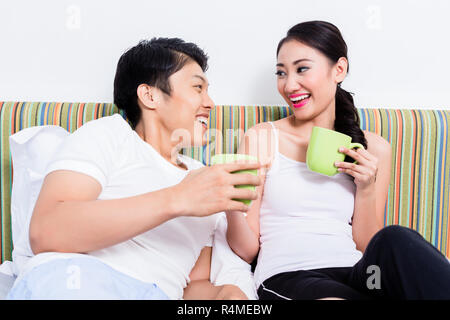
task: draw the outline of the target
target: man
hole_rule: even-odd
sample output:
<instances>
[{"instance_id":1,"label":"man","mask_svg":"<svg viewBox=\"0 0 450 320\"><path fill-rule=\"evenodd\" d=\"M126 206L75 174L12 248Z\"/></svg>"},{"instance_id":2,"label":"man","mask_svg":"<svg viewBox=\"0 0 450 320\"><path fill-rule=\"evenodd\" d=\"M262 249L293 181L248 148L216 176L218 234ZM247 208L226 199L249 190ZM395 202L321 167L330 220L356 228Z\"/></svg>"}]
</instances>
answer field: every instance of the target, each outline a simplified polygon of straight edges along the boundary
<instances>
[{"instance_id":1,"label":"man","mask_svg":"<svg viewBox=\"0 0 450 320\"><path fill-rule=\"evenodd\" d=\"M50 164L30 224L30 245L35 254L19 277L9 295L9 299L168 299L184 299L246 298L235 285L211 286L210 269L212 237L224 211L233 210L247 211L248 207L236 199L255 199L256 195L252 190L234 188L234 185L245 184L260 185L260 179L251 175L232 175L233 171L259 168L258 164L238 163L205 167L201 163L178 153L180 147L202 145L210 110L215 106L208 94L207 57L195 44L187 43L180 39L155 38L149 41L143 41L123 54L118 63L114 84L114 103L127 114L131 126L118 114L89 122L68 137L60 151ZM79 274L79 282L69 282L68 275Z\"/></svg>"}]
</instances>

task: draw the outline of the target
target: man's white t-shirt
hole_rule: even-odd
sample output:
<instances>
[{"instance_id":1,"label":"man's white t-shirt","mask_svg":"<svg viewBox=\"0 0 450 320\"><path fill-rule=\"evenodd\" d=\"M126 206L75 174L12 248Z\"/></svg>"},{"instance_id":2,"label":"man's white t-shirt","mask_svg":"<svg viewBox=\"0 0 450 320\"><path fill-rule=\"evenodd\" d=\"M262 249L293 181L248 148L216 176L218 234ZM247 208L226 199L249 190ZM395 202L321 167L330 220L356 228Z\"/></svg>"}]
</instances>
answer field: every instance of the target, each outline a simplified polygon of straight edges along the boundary
<instances>
[{"instance_id":1,"label":"man's white t-shirt","mask_svg":"<svg viewBox=\"0 0 450 320\"><path fill-rule=\"evenodd\" d=\"M179 155L179 159L187 166L188 170L183 170L175 166L161 156L152 146L141 139L138 135L120 115L116 114L86 123L67 138L62 147L48 167L47 174L56 170L69 170L83 173L97 180L103 187L98 199L102 200L124 198L138 195L170 187L182 181L189 171L205 166L201 163L184 155ZM104 249L91 252L87 254L96 257L113 268L139 280L156 284L172 299L182 299L183 291L189 281L189 275L197 260L202 249L206 246L212 246L214 232L220 214L214 214L206 217L180 217L172 219L154 228L131 239ZM43 253L33 257L25 267L23 274L38 264L57 258L72 257L77 254L53 253Z\"/></svg>"}]
</instances>

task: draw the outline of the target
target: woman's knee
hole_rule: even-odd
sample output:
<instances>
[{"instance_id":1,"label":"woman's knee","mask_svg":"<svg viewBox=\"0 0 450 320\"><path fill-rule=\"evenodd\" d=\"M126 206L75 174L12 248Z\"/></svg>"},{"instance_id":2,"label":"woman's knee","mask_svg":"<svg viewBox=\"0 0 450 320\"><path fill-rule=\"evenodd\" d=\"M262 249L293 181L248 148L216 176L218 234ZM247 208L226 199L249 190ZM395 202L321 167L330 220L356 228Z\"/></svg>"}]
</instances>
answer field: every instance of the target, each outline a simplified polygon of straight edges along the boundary
<instances>
[{"instance_id":1,"label":"woman's knee","mask_svg":"<svg viewBox=\"0 0 450 320\"><path fill-rule=\"evenodd\" d=\"M391 245L394 244L408 240L412 238L423 238L418 232L409 228L403 226L397 225L392 225L386 227L382 229L376 234L375 233L374 239L378 240L378 242L387 243Z\"/></svg>"},{"instance_id":2,"label":"woman's knee","mask_svg":"<svg viewBox=\"0 0 450 320\"><path fill-rule=\"evenodd\" d=\"M368 247L370 246L372 250L378 248L382 251L389 250L396 253L396 254L401 253L407 254L408 250L415 247L423 245L424 238L416 231L412 229L398 225L392 225L384 228L375 234Z\"/></svg>"}]
</instances>

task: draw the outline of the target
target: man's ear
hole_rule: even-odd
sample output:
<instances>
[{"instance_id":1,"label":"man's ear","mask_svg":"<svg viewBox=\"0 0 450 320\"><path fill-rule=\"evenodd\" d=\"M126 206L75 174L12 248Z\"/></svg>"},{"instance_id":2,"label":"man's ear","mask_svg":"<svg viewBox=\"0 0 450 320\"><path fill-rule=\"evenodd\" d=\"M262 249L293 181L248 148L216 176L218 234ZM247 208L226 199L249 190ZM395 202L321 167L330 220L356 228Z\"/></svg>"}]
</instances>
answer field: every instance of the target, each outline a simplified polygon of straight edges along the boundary
<instances>
[{"instance_id":1,"label":"man's ear","mask_svg":"<svg viewBox=\"0 0 450 320\"><path fill-rule=\"evenodd\" d=\"M137 95L138 99L142 105L144 107L152 110L156 109L158 102L158 101L156 93L156 88L151 86L147 84L140 84L137 89Z\"/></svg>"},{"instance_id":2,"label":"man's ear","mask_svg":"<svg viewBox=\"0 0 450 320\"><path fill-rule=\"evenodd\" d=\"M339 83L343 82L347 74L348 66L348 61L345 57L341 57L336 63L334 66L335 79L336 83Z\"/></svg>"}]
</instances>

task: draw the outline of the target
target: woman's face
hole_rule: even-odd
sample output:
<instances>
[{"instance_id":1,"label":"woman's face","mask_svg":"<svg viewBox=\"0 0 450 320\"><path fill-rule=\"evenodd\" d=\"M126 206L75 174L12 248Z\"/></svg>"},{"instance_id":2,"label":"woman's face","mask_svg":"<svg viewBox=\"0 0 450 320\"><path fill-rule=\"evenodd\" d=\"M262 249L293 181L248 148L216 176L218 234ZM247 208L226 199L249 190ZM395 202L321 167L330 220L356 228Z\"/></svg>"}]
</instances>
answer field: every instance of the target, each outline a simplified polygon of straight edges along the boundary
<instances>
[{"instance_id":1,"label":"woman's face","mask_svg":"<svg viewBox=\"0 0 450 320\"><path fill-rule=\"evenodd\" d=\"M323 112L327 110L334 113L336 88L337 84L342 81L345 76L347 67L341 64L346 64L346 59L342 58L335 64L331 63L329 59L319 51L300 42L295 40L289 40L283 44L279 51L277 59L277 83L278 91L294 112L295 119L301 119L305 120L314 118Z\"/></svg>"}]
</instances>

